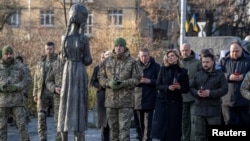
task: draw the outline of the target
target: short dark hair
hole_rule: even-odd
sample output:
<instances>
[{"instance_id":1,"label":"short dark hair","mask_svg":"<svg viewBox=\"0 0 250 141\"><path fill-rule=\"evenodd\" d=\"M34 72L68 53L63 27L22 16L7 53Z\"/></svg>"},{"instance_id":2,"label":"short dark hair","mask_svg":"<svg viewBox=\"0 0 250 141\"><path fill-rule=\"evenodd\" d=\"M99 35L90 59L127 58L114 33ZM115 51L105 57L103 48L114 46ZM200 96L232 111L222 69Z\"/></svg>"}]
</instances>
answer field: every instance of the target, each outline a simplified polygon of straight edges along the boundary
<instances>
[{"instance_id":1,"label":"short dark hair","mask_svg":"<svg viewBox=\"0 0 250 141\"><path fill-rule=\"evenodd\" d=\"M15 59L19 59L23 64L23 57L19 55L18 57L17 55Z\"/></svg>"},{"instance_id":2,"label":"short dark hair","mask_svg":"<svg viewBox=\"0 0 250 141\"><path fill-rule=\"evenodd\" d=\"M45 44L48 46L54 46L54 43L50 41Z\"/></svg>"},{"instance_id":3,"label":"short dark hair","mask_svg":"<svg viewBox=\"0 0 250 141\"><path fill-rule=\"evenodd\" d=\"M203 54L202 57L203 59L203 57L206 58L211 58L215 63L215 56L214 55L210 53L205 53L207 54Z\"/></svg>"},{"instance_id":4,"label":"short dark hair","mask_svg":"<svg viewBox=\"0 0 250 141\"><path fill-rule=\"evenodd\" d=\"M149 52L148 48L142 48L138 51L143 52L148 52L149 54Z\"/></svg>"},{"instance_id":5,"label":"short dark hair","mask_svg":"<svg viewBox=\"0 0 250 141\"><path fill-rule=\"evenodd\" d=\"M201 50L201 55L204 55L210 53L209 49L206 48Z\"/></svg>"},{"instance_id":6,"label":"short dark hair","mask_svg":"<svg viewBox=\"0 0 250 141\"><path fill-rule=\"evenodd\" d=\"M241 48L242 46L240 41L234 41L232 42L231 42L230 46L233 44L238 44Z\"/></svg>"}]
</instances>

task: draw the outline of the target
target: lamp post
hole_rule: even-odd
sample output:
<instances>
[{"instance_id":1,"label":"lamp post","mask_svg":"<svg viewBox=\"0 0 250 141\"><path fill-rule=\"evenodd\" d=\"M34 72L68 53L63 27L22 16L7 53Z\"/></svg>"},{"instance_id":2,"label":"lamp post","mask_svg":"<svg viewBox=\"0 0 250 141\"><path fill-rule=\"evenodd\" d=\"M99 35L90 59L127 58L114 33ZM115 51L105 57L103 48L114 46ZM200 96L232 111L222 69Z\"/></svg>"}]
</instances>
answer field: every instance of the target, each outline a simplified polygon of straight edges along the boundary
<instances>
[{"instance_id":1,"label":"lamp post","mask_svg":"<svg viewBox=\"0 0 250 141\"><path fill-rule=\"evenodd\" d=\"M179 43L180 47L185 41L185 28L186 14L186 0L180 0L181 4L181 10L180 14L181 12L180 27L180 45Z\"/></svg>"}]
</instances>

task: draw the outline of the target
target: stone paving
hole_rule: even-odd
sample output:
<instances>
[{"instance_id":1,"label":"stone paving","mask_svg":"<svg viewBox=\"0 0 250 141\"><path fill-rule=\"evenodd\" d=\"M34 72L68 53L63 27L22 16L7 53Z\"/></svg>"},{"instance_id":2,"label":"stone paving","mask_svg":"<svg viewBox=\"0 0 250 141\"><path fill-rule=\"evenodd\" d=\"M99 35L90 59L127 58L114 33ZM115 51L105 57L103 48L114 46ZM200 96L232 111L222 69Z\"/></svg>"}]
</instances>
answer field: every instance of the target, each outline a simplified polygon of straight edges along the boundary
<instances>
[{"instance_id":1,"label":"stone paving","mask_svg":"<svg viewBox=\"0 0 250 141\"><path fill-rule=\"evenodd\" d=\"M30 122L28 127L29 129L30 140L33 141L39 141L39 138L37 132L37 118L33 117L31 117L31 122ZM95 128L90 128L86 131L85 136L86 141L101 141L100 130L101 129ZM47 118L48 136L48 141L55 141L55 132L56 134L55 126L53 121L53 117L49 117ZM19 141L19 134L17 128L14 126L10 126L9 124L8 129L8 141ZM136 136L135 129L133 128L131 128L130 133L131 141L137 141ZM93 124L93 113L91 112L89 112L89 120L90 124ZM69 141L73 141L73 133L69 133L69 136L68 134Z\"/></svg>"}]
</instances>

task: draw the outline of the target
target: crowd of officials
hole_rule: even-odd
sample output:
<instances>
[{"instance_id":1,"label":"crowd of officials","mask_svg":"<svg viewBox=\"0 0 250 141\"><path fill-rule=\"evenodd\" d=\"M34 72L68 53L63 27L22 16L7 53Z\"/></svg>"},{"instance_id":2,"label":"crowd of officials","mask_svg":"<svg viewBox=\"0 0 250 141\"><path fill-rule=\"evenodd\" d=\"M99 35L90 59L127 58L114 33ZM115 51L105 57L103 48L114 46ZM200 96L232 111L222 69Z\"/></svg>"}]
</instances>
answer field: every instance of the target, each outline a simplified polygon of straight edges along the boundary
<instances>
[{"instance_id":1,"label":"crowd of officials","mask_svg":"<svg viewBox=\"0 0 250 141\"><path fill-rule=\"evenodd\" d=\"M208 125L250 125L249 103L250 97L250 55L242 47L240 42L231 42L229 52L217 62L212 49L202 49L199 59L189 43L182 44L179 49L170 49L164 55L162 62L158 63L147 48L141 48L135 58L131 55L125 39L118 36L114 41L112 50L101 53L101 62L95 67L90 81L91 85L97 89L97 96L98 126L101 130L101 141L130 141L131 118L134 117L138 141L206 141L208 136L206 130ZM79 4L74 4L69 11L69 24L62 42L60 53L55 54L55 45L52 41L45 44L45 54L38 61L33 79L33 98L37 105L38 129L38 134L41 141L47 141L47 129L46 118L48 114L49 101L53 100L55 125L57 129L56 141L68 141L68 132L74 132L74 141L85 141L84 133L87 129L88 103L88 79L86 67L92 63L88 39L83 33L88 13L86 8ZM15 57L13 46L8 45L2 48L0 64L0 141L7 141L7 122L10 115L15 119L21 141L29 141L26 101L27 91L32 83L32 77L29 68Z\"/></svg>"},{"instance_id":2,"label":"crowd of officials","mask_svg":"<svg viewBox=\"0 0 250 141\"><path fill-rule=\"evenodd\" d=\"M166 52L164 56L161 64L157 63L153 56L150 55L149 49L145 48L140 49L136 58L131 56L124 38L118 37L114 42L114 49L111 51L102 52L100 58L100 64L96 66L90 79L90 84L97 89L97 97L96 101L98 116L98 120L97 127L101 128L101 141L130 141L130 130L132 116L134 119L137 135L137 139L141 141L206 141L208 136L206 131L208 125L250 125L249 105L250 95L250 59L249 55L241 46L241 42L232 42L226 55L217 61L211 49L203 49L198 59L195 52L188 43L181 44L180 49L171 49ZM46 119L48 112L48 100L53 99L54 116L55 124L57 128L56 141L67 141L67 130L57 125L62 123L60 116L60 104L67 108L70 101L66 101L62 102L62 85L67 82L75 83L76 78L72 80L73 75L63 79L65 61L63 64L60 58L63 53L55 54L55 46L53 42L47 42L45 46L45 55L38 61L37 68L33 77L33 96L34 100L37 104L38 128L38 133L41 141L47 141L47 134ZM20 56L15 57L13 48L8 44L1 51L2 56L0 64L1 83L0 88L0 135L3 141L7 141L7 120L10 115L14 118L22 141L29 141L27 125L27 108L24 106L27 98L27 91L30 87L32 80L29 68L24 64ZM84 141L84 132L75 132L79 129L73 129L75 136L75 141ZM87 129L86 125L76 125L84 131ZM87 113L81 113L80 117L85 120ZM72 119L77 119L76 114L71 114ZM67 67L73 67L70 63ZM87 101L81 101L86 105ZM69 92L74 94L80 92ZM83 97L87 95L83 93Z\"/></svg>"}]
</instances>

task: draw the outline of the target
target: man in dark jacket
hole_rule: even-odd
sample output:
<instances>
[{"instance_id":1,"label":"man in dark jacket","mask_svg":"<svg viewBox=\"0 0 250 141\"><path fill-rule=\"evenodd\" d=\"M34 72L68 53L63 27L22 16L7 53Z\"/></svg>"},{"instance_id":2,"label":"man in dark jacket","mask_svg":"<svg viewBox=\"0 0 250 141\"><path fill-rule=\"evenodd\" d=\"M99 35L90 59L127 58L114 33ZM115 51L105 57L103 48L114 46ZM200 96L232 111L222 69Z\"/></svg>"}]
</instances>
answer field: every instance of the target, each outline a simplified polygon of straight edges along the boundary
<instances>
[{"instance_id":1,"label":"man in dark jacket","mask_svg":"<svg viewBox=\"0 0 250 141\"><path fill-rule=\"evenodd\" d=\"M195 113L196 117L195 124L195 141L203 141L207 140L206 129L208 124L209 125L220 125L221 123L221 97L227 93L228 89L228 87L226 79L224 75L221 71L215 69L215 59L214 55L210 54L204 54L202 57L202 70L196 73L191 84L190 89L192 95L196 98L195 103Z\"/></svg>"},{"instance_id":2,"label":"man in dark jacket","mask_svg":"<svg viewBox=\"0 0 250 141\"><path fill-rule=\"evenodd\" d=\"M195 130L194 125L195 117L194 112L195 108L194 103L195 103L195 99L189 92L187 93L182 95L183 99L183 104L182 123L182 140L185 141L193 141L195 140L194 137ZM191 47L189 43L184 43L180 48L181 57L181 61L186 69L188 70L189 79L189 83L190 85L195 73L199 71L201 68L201 61L195 58L195 54L193 50L191 50Z\"/></svg>"},{"instance_id":3,"label":"man in dark jacket","mask_svg":"<svg viewBox=\"0 0 250 141\"><path fill-rule=\"evenodd\" d=\"M105 88L103 88L100 84L97 76L99 71L99 65L98 65L94 67L94 70L91 79L90 84L97 89L96 93L97 117L98 115L97 126L99 128L101 128L101 137L102 141L109 141L109 127L107 122L106 113L106 109L104 105L105 99ZM111 51L108 51L101 53L101 61L102 61L106 58L110 56L112 53Z\"/></svg>"},{"instance_id":4,"label":"man in dark jacket","mask_svg":"<svg viewBox=\"0 0 250 141\"><path fill-rule=\"evenodd\" d=\"M153 112L155 107L156 95L157 97L156 81L160 66L159 64L155 62L154 58L150 56L150 52L147 48L144 48L140 49L137 62L136 62L141 72L142 76L140 83L135 89L135 108L134 106L136 116L138 117L138 121L139 127L137 133L138 131L139 136L141 136L140 141L151 141L150 135L152 124Z\"/></svg>"},{"instance_id":5,"label":"man in dark jacket","mask_svg":"<svg viewBox=\"0 0 250 141\"><path fill-rule=\"evenodd\" d=\"M246 125L246 124L250 125L249 106L249 101L242 96L240 91L240 87L243 80L246 74L250 69L250 61L249 57L244 54L240 43L238 42L233 42L230 46L230 51L229 56L227 56L221 59L220 64L227 80L229 89L228 88L228 93L224 96L222 98L222 107L223 117L226 125Z\"/></svg>"}]
</instances>

